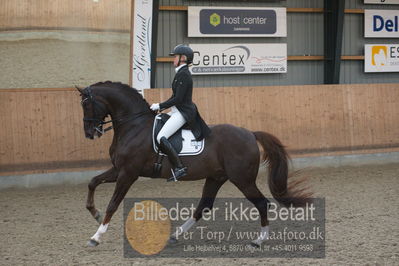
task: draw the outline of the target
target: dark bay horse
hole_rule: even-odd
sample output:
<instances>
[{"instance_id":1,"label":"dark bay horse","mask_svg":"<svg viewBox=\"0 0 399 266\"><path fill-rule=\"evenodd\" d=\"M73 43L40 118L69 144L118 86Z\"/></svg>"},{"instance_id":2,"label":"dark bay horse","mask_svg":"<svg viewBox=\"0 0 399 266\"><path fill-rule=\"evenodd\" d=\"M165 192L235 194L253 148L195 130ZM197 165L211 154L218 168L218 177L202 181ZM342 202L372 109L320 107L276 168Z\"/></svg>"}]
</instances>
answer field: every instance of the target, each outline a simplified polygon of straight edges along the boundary
<instances>
[{"instance_id":1,"label":"dark bay horse","mask_svg":"<svg viewBox=\"0 0 399 266\"><path fill-rule=\"evenodd\" d=\"M153 173L153 165L156 159L156 154L153 150L152 141L152 129L155 113L150 110L149 106L140 93L126 84L108 82L96 83L84 89L77 88L81 94L84 117L84 131L87 138L93 139L101 136L104 132L102 128L106 116L111 115L114 136L109 151L113 167L92 179L88 186L87 208L95 219L99 222L100 226L87 245L94 246L99 244L101 235L105 233L112 217L131 186L140 176L151 177ZM186 181L206 179L201 199L192 218L180 227L181 232L185 232L197 221L201 219L203 210L207 208L211 209L218 191L227 180L233 183L258 210L261 218L261 232L264 235L255 241L255 245L259 245L267 238L263 233L268 233L267 207L268 201L255 185L260 163L260 151L257 145L258 141L264 150L263 158L268 164L269 171L268 183L272 196L284 205L302 206L310 201L310 193L300 187L301 180L288 184L288 155L284 147L277 138L267 132L252 132L246 129L227 124L211 126L212 132L206 140L206 147L200 155L194 156L186 156L182 158L184 165L188 166L188 175L181 179ZM96 188L100 183L116 182L115 189L103 218L94 205L94 193ZM161 178L169 178L171 165L166 159L161 174ZM171 240L175 239L177 235L172 235Z\"/></svg>"}]
</instances>

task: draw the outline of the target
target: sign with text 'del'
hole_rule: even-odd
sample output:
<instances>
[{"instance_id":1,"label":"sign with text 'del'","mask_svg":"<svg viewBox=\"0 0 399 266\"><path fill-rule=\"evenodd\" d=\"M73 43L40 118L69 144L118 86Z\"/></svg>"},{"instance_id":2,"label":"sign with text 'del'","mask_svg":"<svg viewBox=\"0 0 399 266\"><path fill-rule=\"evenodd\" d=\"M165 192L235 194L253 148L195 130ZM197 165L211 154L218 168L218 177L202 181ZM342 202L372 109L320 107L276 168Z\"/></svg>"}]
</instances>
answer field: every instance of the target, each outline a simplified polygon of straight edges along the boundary
<instances>
[{"instance_id":1,"label":"sign with text 'del'","mask_svg":"<svg viewBox=\"0 0 399 266\"><path fill-rule=\"evenodd\" d=\"M287 37L286 14L286 8L253 8L223 7L188 7L188 37L243 37Z\"/></svg>"},{"instance_id":2,"label":"sign with text 'del'","mask_svg":"<svg viewBox=\"0 0 399 266\"><path fill-rule=\"evenodd\" d=\"M365 45L365 72L399 72L399 44L371 44L369 45Z\"/></svg>"},{"instance_id":3,"label":"sign with text 'del'","mask_svg":"<svg viewBox=\"0 0 399 266\"><path fill-rule=\"evenodd\" d=\"M399 4L399 0L364 0L364 3L367 4Z\"/></svg>"},{"instance_id":4,"label":"sign with text 'del'","mask_svg":"<svg viewBox=\"0 0 399 266\"><path fill-rule=\"evenodd\" d=\"M365 37L384 38L399 38L399 10L381 10L373 9L371 10L365 10L364 18L365 32Z\"/></svg>"},{"instance_id":5,"label":"sign with text 'del'","mask_svg":"<svg viewBox=\"0 0 399 266\"><path fill-rule=\"evenodd\" d=\"M287 73L287 45L284 43L269 43L267 44L263 43L261 44L191 44L190 46L194 52L193 66L191 68L192 75L221 74L246 74L269 73Z\"/></svg>"}]
</instances>

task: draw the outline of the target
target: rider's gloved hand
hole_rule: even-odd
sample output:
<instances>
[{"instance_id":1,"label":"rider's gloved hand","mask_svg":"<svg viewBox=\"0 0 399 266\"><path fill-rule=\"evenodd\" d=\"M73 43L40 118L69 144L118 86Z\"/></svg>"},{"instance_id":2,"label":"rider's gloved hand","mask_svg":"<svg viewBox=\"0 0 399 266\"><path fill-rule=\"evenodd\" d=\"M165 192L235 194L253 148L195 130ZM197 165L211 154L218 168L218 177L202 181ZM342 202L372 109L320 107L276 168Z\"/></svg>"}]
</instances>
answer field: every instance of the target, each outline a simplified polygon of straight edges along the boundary
<instances>
[{"instance_id":1,"label":"rider's gloved hand","mask_svg":"<svg viewBox=\"0 0 399 266\"><path fill-rule=\"evenodd\" d=\"M158 111L160 109L159 104L160 103L155 103L151 105L150 109L153 111Z\"/></svg>"}]
</instances>

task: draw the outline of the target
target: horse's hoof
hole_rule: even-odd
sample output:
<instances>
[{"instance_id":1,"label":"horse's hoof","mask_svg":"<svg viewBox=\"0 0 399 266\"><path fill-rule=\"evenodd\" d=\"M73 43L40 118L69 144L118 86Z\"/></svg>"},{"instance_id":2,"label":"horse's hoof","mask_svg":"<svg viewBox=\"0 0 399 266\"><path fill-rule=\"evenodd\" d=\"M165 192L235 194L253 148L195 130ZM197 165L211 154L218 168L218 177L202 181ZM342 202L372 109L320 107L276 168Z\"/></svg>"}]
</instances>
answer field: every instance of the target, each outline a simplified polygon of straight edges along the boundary
<instances>
[{"instance_id":1,"label":"horse's hoof","mask_svg":"<svg viewBox=\"0 0 399 266\"><path fill-rule=\"evenodd\" d=\"M103 218L101 214L101 212L97 211L97 212L94 218L95 218L96 221L100 224L102 224Z\"/></svg>"},{"instance_id":2,"label":"horse's hoof","mask_svg":"<svg viewBox=\"0 0 399 266\"><path fill-rule=\"evenodd\" d=\"M256 248L260 248L260 244L255 241L253 241L249 244L253 247Z\"/></svg>"},{"instance_id":3,"label":"horse's hoof","mask_svg":"<svg viewBox=\"0 0 399 266\"><path fill-rule=\"evenodd\" d=\"M168 241L169 244L176 244L178 241L175 236L171 236Z\"/></svg>"},{"instance_id":4,"label":"horse's hoof","mask_svg":"<svg viewBox=\"0 0 399 266\"><path fill-rule=\"evenodd\" d=\"M90 239L87 244L87 246L91 247L95 247L99 245L99 242L93 239Z\"/></svg>"}]
</instances>

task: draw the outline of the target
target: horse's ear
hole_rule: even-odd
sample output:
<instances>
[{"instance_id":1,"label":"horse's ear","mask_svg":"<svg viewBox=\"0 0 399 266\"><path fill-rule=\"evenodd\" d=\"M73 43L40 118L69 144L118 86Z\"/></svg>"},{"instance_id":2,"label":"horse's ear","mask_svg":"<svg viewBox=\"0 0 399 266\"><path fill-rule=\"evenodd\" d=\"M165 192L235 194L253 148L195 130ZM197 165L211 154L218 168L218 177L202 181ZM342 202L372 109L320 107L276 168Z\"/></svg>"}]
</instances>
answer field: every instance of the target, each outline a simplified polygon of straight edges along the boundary
<instances>
[{"instance_id":1,"label":"horse's ear","mask_svg":"<svg viewBox=\"0 0 399 266\"><path fill-rule=\"evenodd\" d=\"M75 85L75 88L81 93L79 94L84 94L84 89L81 88Z\"/></svg>"}]
</instances>

